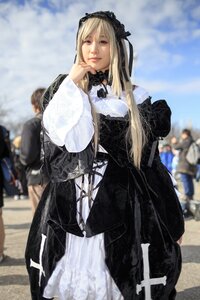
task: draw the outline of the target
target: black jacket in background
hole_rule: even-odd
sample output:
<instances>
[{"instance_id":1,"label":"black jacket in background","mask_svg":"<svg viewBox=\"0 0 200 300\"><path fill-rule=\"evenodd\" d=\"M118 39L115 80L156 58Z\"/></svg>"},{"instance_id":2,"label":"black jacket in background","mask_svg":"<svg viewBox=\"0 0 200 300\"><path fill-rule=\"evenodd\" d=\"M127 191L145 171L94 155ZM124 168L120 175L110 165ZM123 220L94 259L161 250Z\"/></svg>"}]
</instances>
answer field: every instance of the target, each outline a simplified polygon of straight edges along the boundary
<instances>
[{"instance_id":1,"label":"black jacket in background","mask_svg":"<svg viewBox=\"0 0 200 300\"><path fill-rule=\"evenodd\" d=\"M25 166L27 175L28 185L33 185L40 184L41 182L41 176L40 171L41 165L41 161L40 157L41 153L41 143L40 139L41 127L41 114L37 114L36 116L26 122L23 127L22 134L22 139L21 148L20 159L21 163Z\"/></svg>"},{"instance_id":2,"label":"black jacket in background","mask_svg":"<svg viewBox=\"0 0 200 300\"><path fill-rule=\"evenodd\" d=\"M0 159L2 159L2 158L10 156L10 154L7 144L6 144L4 135L3 130L5 129L6 131L6 128L5 127L0 125Z\"/></svg>"},{"instance_id":3,"label":"black jacket in background","mask_svg":"<svg viewBox=\"0 0 200 300\"><path fill-rule=\"evenodd\" d=\"M3 130L5 129L4 127L0 125L0 160L6 157L9 157L10 155L10 154L7 144L6 144L4 135ZM3 205L3 195L4 181L2 171L0 166L0 209Z\"/></svg>"}]
</instances>

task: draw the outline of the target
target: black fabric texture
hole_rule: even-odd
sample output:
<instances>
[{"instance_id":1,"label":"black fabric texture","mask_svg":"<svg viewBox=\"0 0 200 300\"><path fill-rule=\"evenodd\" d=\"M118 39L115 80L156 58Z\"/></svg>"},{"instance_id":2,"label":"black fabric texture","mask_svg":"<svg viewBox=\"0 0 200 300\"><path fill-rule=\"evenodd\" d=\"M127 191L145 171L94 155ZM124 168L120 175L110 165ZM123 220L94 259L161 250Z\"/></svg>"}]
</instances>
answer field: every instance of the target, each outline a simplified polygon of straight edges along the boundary
<instances>
[{"instance_id":1,"label":"black fabric texture","mask_svg":"<svg viewBox=\"0 0 200 300\"><path fill-rule=\"evenodd\" d=\"M43 146L43 150L45 154L43 158L43 167L44 171L48 176L52 182L60 182L75 178L80 175L89 172L92 168L94 157L94 152L91 142L82 152L78 153L71 153L66 150L65 146L59 147L52 143L48 135L44 132Z\"/></svg>"},{"instance_id":2,"label":"black fabric texture","mask_svg":"<svg viewBox=\"0 0 200 300\"><path fill-rule=\"evenodd\" d=\"M134 201L130 201L126 211L126 222L124 227L105 233L106 262L110 272L126 300L137 299L145 299L145 295L144 290L137 296L136 288L137 284L143 280L143 268L141 248L142 243L149 243L149 257L151 272L150 270L151 277L162 277L165 273L167 277L167 284L164 286L151 287L151 293L152 299L163 300L168 299L177 281L181 268L181 255L179 246L173 241L166 227L159 219L152 202L152 197L155 197L146 188L145 180L137 170L131 170L132 175L129 179L129 199ZM138 193L135 182L136 179L143 192L143 194Z\"/></svg>"}]
</instances>

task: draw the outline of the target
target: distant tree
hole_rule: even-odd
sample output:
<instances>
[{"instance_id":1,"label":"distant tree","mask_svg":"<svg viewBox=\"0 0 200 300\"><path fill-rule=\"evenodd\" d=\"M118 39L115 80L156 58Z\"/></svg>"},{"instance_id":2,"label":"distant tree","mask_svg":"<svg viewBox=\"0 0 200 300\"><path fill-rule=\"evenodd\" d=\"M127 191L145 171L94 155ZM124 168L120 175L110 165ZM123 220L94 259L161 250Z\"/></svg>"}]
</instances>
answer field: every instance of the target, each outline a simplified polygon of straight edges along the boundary
<instances>
[{"instance_id":1,"label":"distant tree","mask_svg":"<svg viewBox=\"0 0 200 300\"><path fill-rule=\"evenodd\" d=\"M6 117L7 113L8 112L4 109L2 104L0 102L0 119L1 121Z\"/></svg>"},{"instance_id":2,"label":"distant tree","mask_svg":"<svg viewBox=\"0 0 200 300\"><path fill-rule=\"evenodd\" d=\"M0 124L4 126L10 131L10 135L11 139L18 135L21 135L23 125L26 120L23 118L19 120L14 120L13 117L13 112L8 109L4 107L3 108L2 100L0 103Z\"/></svg>"},{"instance_id":3,"label":"distant tree","mask_svg":"<svg viewBox=\"0 0 200 300\"><path fill-rule=\"evenodd\" d=\"M170 138L174 136L178 137L179 135L180 137L180 134L182 130L182 129L177 123L173 123L171 126L171 130L169 135L169 139Z\"/></svg>"}]
</instances>

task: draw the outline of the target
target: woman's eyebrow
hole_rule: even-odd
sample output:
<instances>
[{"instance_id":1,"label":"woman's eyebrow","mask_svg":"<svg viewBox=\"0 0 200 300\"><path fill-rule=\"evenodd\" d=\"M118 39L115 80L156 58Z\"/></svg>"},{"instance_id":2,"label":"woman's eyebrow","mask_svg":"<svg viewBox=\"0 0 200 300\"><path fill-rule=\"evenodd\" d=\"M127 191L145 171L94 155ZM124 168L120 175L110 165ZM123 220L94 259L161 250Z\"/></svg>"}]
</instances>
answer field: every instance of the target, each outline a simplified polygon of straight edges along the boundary
<instances>
[{"instance_id":1,"label":"woman's eyebrow","mask_svg":"<svg viewBox=\"0 0 200 300\"><path fill-rule=\"evenodd\" d=\"M100 35L100 37L108 38L105 36L105 35Z\"/></svg>"}]
</instances>

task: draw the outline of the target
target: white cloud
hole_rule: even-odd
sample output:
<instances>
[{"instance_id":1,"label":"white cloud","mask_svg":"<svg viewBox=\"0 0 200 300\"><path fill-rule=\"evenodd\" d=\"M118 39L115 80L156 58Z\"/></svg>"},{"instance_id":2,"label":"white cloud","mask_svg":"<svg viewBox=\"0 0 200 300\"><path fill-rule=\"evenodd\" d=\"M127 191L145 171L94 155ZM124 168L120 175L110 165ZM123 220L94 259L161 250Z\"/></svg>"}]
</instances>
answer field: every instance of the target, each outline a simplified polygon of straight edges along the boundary
<instances>
[{"instance_id":1,"label":"white cloud","mask_svg":"<svg viewBox=\"0 0 200 300\"><path fill-rule=\"evenodd\" d=\"M200 36L200 29L195 29L193 32L193 37L195 38L199 38Z\"/></svg>"},{"instance_id":2,"label":"white cloud","mask_svg":"<svg viewBox=\"0 0 200 300\"><path fill-rule=\"evenodd\" d=\"M196 19L197 22L199 22L200 16L200 6L195 6L195 8L191 10L191 14L194 19Z\"/></svg>"},{"instance_id":3,"label":"white cloud","mask_svg":"<svg viewBox=\"0 0 200 300\"><path fill-rule=\"evenodd\" d=\"M137 68L147 74L158 74L157 79L164 69L170 68L174 69L185 61L185 56L177 51L171 51L169 47L181 42L186 42L190 39L199 37L199 30L195 23L199 14L199 10L194 10L194 0L178 1L170 0L166 1L152 0L137 0L133 1L127 0L120 1L110 0L105 1L89 0L85 2L79 1L49 0L46 6L47 1L37 0L26 1L25 5L17 5L17 1L8 1L0 3L0 64L1 86L0 99L8 99L5 104L10 107L16 104L17 110L15 116L24 115L29 116L31 112L30 103L30 96L35 88L39 86L48 86L53 79L60 73L67 73L73 62L75 51L75 38L77 29L78 21L85 13L97 10L113 10L117 16L132 34L130 38L134 45L137 53ZM150 79L145 84L148 89L149 85L154 90L176 89L172 82L154 81ZM187 16L188 7L189 3L193 5L191 14L194 19L192 23ZM192 90L192 84L185 84L184 89ZM193 84L194 89L197 89L197 79Z\"/></svg>"},{"instance_id":4,"label":"white cloud","mask_svg":"<svg viewBox=\"0 0 200 300\"><path fill-rule=\"evenodd\" d=\"M191 78L187 81L179 81L179 80L171 82L162 80L146 80L142 78L138 79L137 85L138 84L145 87L150 93L160 93L165 94L166 92L183 97L183 95L190 96L193 94L200 94L200 77L198 78Z\"/></svg>"}]
</instances>

